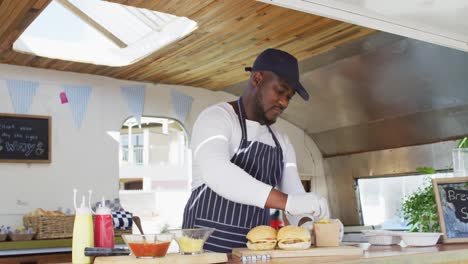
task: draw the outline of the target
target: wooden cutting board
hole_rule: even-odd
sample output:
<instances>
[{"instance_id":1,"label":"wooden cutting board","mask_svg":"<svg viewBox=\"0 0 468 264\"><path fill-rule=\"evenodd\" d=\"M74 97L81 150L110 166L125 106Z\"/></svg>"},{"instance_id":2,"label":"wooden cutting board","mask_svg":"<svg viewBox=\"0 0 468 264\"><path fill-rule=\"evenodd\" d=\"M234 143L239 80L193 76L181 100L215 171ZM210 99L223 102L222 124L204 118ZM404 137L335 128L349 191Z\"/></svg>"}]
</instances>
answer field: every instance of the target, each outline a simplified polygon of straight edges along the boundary
<instances>
[{"instance_id":1,"label":"wooden cutting board","mask_svg":"<svg viewBox=\"0 0 468 264\"><path fill-rule=\"evenodd\" d=\"M254 251L247 248L233 248L232 254L241 258L245 256L259 256L268 255L272 258L302 257L332 256L359 256L363 254L363 249L358 247L350 246L340 246L338 247L312 247L308 249L302 250L283 250L279 249L269 250Z\"/></svg>"},{"instance_id":2,"label":"wooden cutting board","mask_svg":"<svg viewBox=\"0 0 468 264\"><path fill-rule=\"evenodd\" d=\"M112 263L121 264L128 264L132 263L143 264L185 264L194 263L194 264L227 262L228 260L226 253L205 253L198 255L189 255L169 254L164 257L160 258L148 259L138 259L133 256L123 256L101 257L96 257L93 264L108 264Z\"/></svg>"}]
</instances>

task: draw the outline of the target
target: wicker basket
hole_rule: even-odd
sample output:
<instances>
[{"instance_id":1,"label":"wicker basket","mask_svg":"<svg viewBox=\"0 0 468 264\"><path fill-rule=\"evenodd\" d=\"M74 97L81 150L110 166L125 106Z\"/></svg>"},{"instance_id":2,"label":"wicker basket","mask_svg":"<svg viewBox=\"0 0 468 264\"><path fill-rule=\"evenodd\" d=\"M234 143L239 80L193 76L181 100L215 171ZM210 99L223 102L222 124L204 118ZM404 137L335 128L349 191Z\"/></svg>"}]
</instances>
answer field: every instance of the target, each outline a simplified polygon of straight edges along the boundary
<instances>
[{"instance_id":1,"label":"wicker basket","mask_svg":"<svg viewBox=\"0 0 468 264\"><path fill-rule=\"evenodd\" d=\"M32 240L34 234L10 234L8 235L11 241L25 241Z\"/></svg>"},{"instance_id":2,"label":"wicker basket","mask_svg":"<svg viewBox=\"0 0 468 264\"><path fill-rule=\"evenodd\" d=\"M73 227L75 215L64 215L62 216L23 216L23 225L27 228L31 227L36 234L36 239L46 239L67 238L71 238L73 234Z\"/></svg>"},{"instance_id":3,"label":"wicker basket","mask_svg":"<svg viewBox=\"0 0 468 264\"><path fill-rule=\"evenodd\" d=\"M23 223L26 228L32 228L36 234L35 239L48 239L67 238L71 238L73 234L73 228L75 215L65 215L63 216L23 216ZM123 234L132 234L132 229L127 230L115 229L114 234L115 236L119 236Z\"/></svg>"}]
</instances>

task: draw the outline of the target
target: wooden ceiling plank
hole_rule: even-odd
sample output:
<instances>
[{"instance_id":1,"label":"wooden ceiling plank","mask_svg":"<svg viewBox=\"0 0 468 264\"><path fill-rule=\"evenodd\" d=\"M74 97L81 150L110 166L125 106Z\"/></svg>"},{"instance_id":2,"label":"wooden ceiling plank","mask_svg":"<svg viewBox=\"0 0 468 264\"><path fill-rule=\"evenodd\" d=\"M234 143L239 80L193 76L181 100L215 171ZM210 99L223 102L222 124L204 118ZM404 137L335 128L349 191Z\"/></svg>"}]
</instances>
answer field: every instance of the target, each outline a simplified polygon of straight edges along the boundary
<instances>
[{"instance_id":1,"label":"wooden ceiling plank","mask_svg":"<svg viewBox=\"0 0 468 264\"><path fill-rule=\"evenodd\" d=\"M199 23L199 28L190 35L169 46L165 47L136 63L125 67L113 67L66 61L43 58L11 51L11 45L4 44L15 41L13 39L29 25L35 15L32 11L46 5L47 0L24 1L0 1L0 40L6 40L0 44L5 50L0 52L0 60L7 63L60 70L96 74L125 79L174 84L199 86L215 90L237 83L248 78L249 73L244 72L243 67L252 64L257 55L266 48L271 47L284 49L293 54L300 60L334 48L338 45L369 34L374 31L360 27L255 1L247 0L206 0L180 0L162 1L140 0L108 0L112 2L189 17Z\"/></svg>"},{"instance_id":2,"label":"wooden ceiling plank","mask_svg":"<svg viewBox=\"0 0 468 264\"><path fill-rule=\"evenodd\" d=\"M33 62L32 61L30 66L33 67L42 68L46 68L47 64L52 60L42 57L38 57L39 59Z\"/></svg>"},{"instance_id":3,"label":"wooden ceiling plank","mask_svg":"<svg viewBox=\"0 0 468 264\"><path fill-rule=\"evenodd\" d=\"M23 32L38 15L39 15L40 11L34 9L30 9L25 15L25 19L21 21L20 20L20 25L19 25L14 29L10 31L8 35L5 34L2 42L0 45L0 49L6 49L12 47L14 43L20 36Z\"/></svg>"},{"instance_id":4,"label":"wooden ceiling plank","mask_svg":"<svg viewBox=\"0 0 468 264\"><path fill-rule=\"evenodd\" d=\"M196 1L185 0L172 0L166 2L170 2L170 5L166 6L166 7L163 12L170 14L178 16L182 16L186 17L186 8L195 8L197 3Z\"/></svg>"},{"instance_id":5,"label":"wooden ceiling plank","mask_svg":"<svg viewBox=\"0 0 468 264\"><path fill-rule=\"evenodd\" d=\"M129 67L125 67L127 68L119 72L122 74L118 76L112 74L118 70L113 69L115 70L108 69L109 75L110 75L117 78L121 78L130 73L131 72L137 71L142 68L142 64L147 63L151 63L154 61L149 60L145 60L140 63L136 63L136 64ZM204 30L199 28L198 30L193 33L189 37L185 39L187 45L183 45L183 47L187 47L188 43L191 46L195 44L195 42L191 39L193 34L199 34L198 32ZM173 49L173 52L177 52L179 53L182 51L179 49ZM163 50L159 50L161 51L156 52L157 54L164 53ZM203 32L199 35L204 36L207 34ZM212 15L216 15L217 13L212 11ZM167 55L164 57L173 57L170 55L165 54ZM140 73L136 73L137 76L132 76L136 78L139 74ZM146 67L150 67L153 65L146 65ZM177 45L178 47L181 45ZM149 56L152 57L153 55ZM159 63L159 60L158 62L155 63ZM133 77L128 76L131 78ZM190 49L189 46L188 49ZM208 17L210 16L205 16Z\"/></svg>"},{"instance_id":6,"label":"wooden ceiling plank","mask_svg":"<svg viewBox=\"0 0 468 264\"><path fill-rule=\"evenodd\" d=\"M322 43L319 46L313 49L319 51L319 49L328 49L332 48L336 46L337 40L346 41L348 36L350 35L354 35L357 29L357 28L348 26L349 29L345 30L343 30L340 34L336 35L332 34L327 38L322 38L322 41L327 41ZM185 84L191 85L196 84L200 84L200 82L196 80L189 82ZM287 47L286 50L291 50L294 48L292 47ZM216 77L211 78L214 80L215 78ZM347 34L347 36L342 35ZM221 67L224 68L228 68L226 67ZM213 75L216 76L220 76L218 75Z\"/></svg>"},{"instance_id":7,"label":"wooden ceiling plank","mask_svg":"<svg viewBox=\"0 0 468 264\"><path fill-rule=\"evenodd\" d=\"M8 62L8 55L9 57L12 52L11 49L7 49L0 51L0 63L4 63L7 64Z\"/></svg>"},{"instance_id":8,"label":"wooden ceiling plank","mask_svg":"<svg viewBox=\"0 0 468 264\"><path fill-rule=\"evenodd\" d=\"M345 43L349 41L349 38L343 38L341 35L341 40L335 40L329 41L323 45L319 47L314 47L313 52L317 53L316 54L327 51L333 48L342 43ZM343 31L344 34L348 34L351 38L356 39L367 35L376 31L369 29L364 30L360 29L356 28L351 28L346 31ZM189 83L189 85L201 85L201 87L207 87L213 89L222 89L227 86L237 83L239 82L234 79L231 83L226 77L224 83L221 87L214 87L209 85L208 83L198 82ZM363 32L358 35L353 33L357 30L361 30ZM293 47L287 46L284 48L289 50L295 48ZM331 35L330 38L337 38L339 37ZM244 78L246 79L249 77L247 76ZM213 83L216 81L212 79ZM298 53L296 56L300 56ZM310 55L310 50L309 53Z\"/></svg>"},{"instance_id":9,"label":"wooden ceiling plank","mask_svg":"<svg viewBox=\"0 0 468 264\"><path fill-rule=\"evenodd\" d=\"M215 53L218 54L220 53L226 55L224 56L229 56L229 53L231 50L230 46L224 47L222 46L223 50L217 50L206 52L199 52L208 49L215 43L217 39L221 39L225 42L231 45L237 44L229 37L235 38L239 37L228 32L219 37L217 37L216 40L212 39L208 41L199 42L191 43L190 48L184 49L190 53L186 53L183 49L178 51L178 57L184 57L192 59L199 59L193 56L197 56L194 52L201 54L202 57L204 53L208 53L212 56L205 57L205 61L211 60ZM249 33L247 30L245 35L243 35L245 39L249 39ZM251 27L251 31L257 31L256 27ZM171 64L174 67L178 65L173 61ZM247 20L242 23L249 23L249 21ZM205 62L200 60L200 65ZM161 64L161 60L156 63ZM140 74L140 72L136 72L135 74ZM245 49L245 47L241 47L241 49ZM269 22L268 19L265 23ZM260 18L263 19L265 18Z\"/></svg>"},{"instance_id":10,"label":"wooden ceiling plank","mask_svg":"<svg viewBox=\"0 0 468 264\"><path fill-rule=\"evenodd\" d=\"M137 7L143 7L143 5L145 2L145 0L128 0L121 4ZM166 0L162 0L164 1Z\"/></svg>"},{"instance_id":11,"label":"wooden ceiling plank","mask_svg":"<svg viewBox=\"0 0 468 264\"><path fill-rule=\"evenodd\" d=\"M105 1L118 4L123 4L127 1L125 0L105 0Z\"/></svg>"},{"instance_id":12,"label":"wooden ceiling plank","mask_svg":"<svg viewBox=\"0 0 468 264\"><path fill-rule=\"evenodd\" d=\"M225 42L231 44L229 45L223 45L222 48L225 49L224 53L230 52L223 57L231 57L231 58L235 57L237 62L238 61L242 59L242 58L238 56L244 54L242 53L247 53L246 51L246 47L247 49L253 45L259 45L255 43L258 41L253 39L252 39L248 37L246 38L238 39L236 40L232 39L232 40L228 39L222 42ZM269 36L271 36L269 28L265 28L264 32L260 32L260 31L255 34L255 38L261 38L259 39L269 38ZM210 61L205 61L208 63L218 63L219 61L220 60L213 61L211 57L210 59L209 57ZM282 26L278 25L272 25L276 28L280 28ZM250 54L249 57L252 57L252 54ZM206 64L204 64L204 66L209 66ZM241 43L239 43L235 41L239 41ZM273 46L269 45L267 45L271 47ZM225 59L222 60L226 61ZM259 34L262 33L262 35Z\"/></svg>"},{"instance_id":13,"label":"wooden ceiling plank","mask_svg":"<svg viewBox=\"0 0 468 264\"><path fill-rule=\"evenodd\" d=\"M31 8L34 2L25 0L16 0L14 1L4 1L0 7L0 43L3 43L8 36L10 35L11 31L16 29L17 25L21 22L25 15Z\"/></svg>"},{"instance_id":14,"label":"wooden ceiling plank","mask_svg":"<svg viewBox=\"0 0 468 264\"><path fill-rule=\"evenodd\" d=\"M29 61L29 60L31 57L31 55L27 54L20 53L16 53L12 61L12 63L20 65L25 65L25 62Z\"/></svg>"},{"instance_id":15,"label":"wooden ceiling plank","mask_svg":"<svg viewBox=\"0 0 468 264\"><path fill-rule=\"evenodd\" d=\"M153 4L149 5L147 8L155 11L167 13L167 11L172 4L173 6L174 2L172 1L153 1Z\"/></svg>"},{"instance_id":16,"label":"wooden ceiling plank","mask_svg":"<svg viewBox=\"0 0 468 264\"><path fill-rule=\"evenodd\" d=\"M199 11L207 7L215 1L213 0L209 0L211 1L205 0L197 0L195 1L193 0L188 1L194 3L193 5L184 5L184 7L177 10L174 14L174 15L183 16L192 19L194 19Z\"/></svg>"},{"instance_id":17,"label":"wooden ceiling plank","mask_svg":"<svg viewBox=\"0 0 468 264\"><path fill-rule=\"evenodd\" d=\"M223 27L223 25L230 23L229 21L233 22L238 21L241 14L249 14L245 11L250 8L250 15L253 17L258 17L262 16L254 12L264 5L257 2L249 1L245 2L241 5L236 1L230 1L230 4L218 7L218 9L204 9L205 12L200 12L193 16L193 19L203 25L206 30L215 31L219 30L219 27L221 27L225 30L232 31L232 28ZM273 11L278 9L271 8ZM237 12L233 12L234 9Z\"/></svg>"},{"instance_id":18,"label":"wooden ceiling plank","mask_svg":"<svg viewBox=\"0 0 468 264\"><path fill-rule=\"evenodd\" d=\"M103 66L99 65L96 65L92 64L90 65L83 70L83 73L88 74L94 74L97 70L98 69Z\"/></svg>"},{"instance_id":19,"label":"wooden ceiling plank","mask_svg":"<svg viewBox=\"0 0 468 264\"><path fill-rule=\"evenodd\" d=\"M334 27L328 30L323 31L314 35L312 34L304 34L301 40L295 41L290 41L282 44L281 47L285 48L288 47L289 49L296 50L298 49L307 50L312 53L316 48L324 45L322 44L331 38L340 38L340 32L351 29L351 30L355 31L354 26L349 24L339 24ZM308 45L304 43L312 43Z\"/></svg>"},{"instance_id":20,"label":"wooden ceiling plank","mask_svg":"<svg viewBox=\"0 0 468 264\"><path fill-rule=\"evenodd\" d=\"M129 66L117 71L115 71L109 75L115 78L119 78L127 76L130 77L131 74L140 74L138 71L141 69L146 70L154 67L158 67L158 66L162 60L166 60L171 58L171 52L175 54L177 53L177 49L174 49L174 46L171 45L162 49L157 53L156 57L152 56L152 57L144 60L141 64L137 63L134 65ZM192 43L196 43L196 41L190 42L191 37L185 39L177 44L177 47L180 47L180 51L181 50Z\"/></svg>"},{"instance_id":21,"label":"wooden ceiling plank","mask_svg":"<svg viewBox=\"0 0 468 264\"><path fill-rule=\"evenodd\" d=\"M51 61L48 65L48 68L52 69L57 70L63 67L65 67L63 66L69 62L67 61L66 61L58 59L52 59L52 63Z\"/></svg>"},{"instance_id":22,"label":"wooden ceiling plank","mask_svg":"<svg viewBox=\"0 0 468 264\"><path fill-rule=\"evenodd\" d=\"M206 26L202 25L201 26L202 28L197 29L198 33L200 31L206 30ZM218 14L219 16L219 12L213 12L213 14ZM194 44L192 40L190 43L192 45L196 44L195 43ZM177 50L177 52L182 52L179 50ZM233 2L235 2L234 0ZM190 49L189 47L188 49ZM159 53L158 51L157 53Z\"/></svg>"},{"instance_id":23,"label":"wooden ceiling plank","mask_svg":"<svg viewBox=\"0 0 468 264\"><path fill-rule=\"evenodd\" d=\"M200 26L204 28L208 26L210 22L211 22L218 17L228 14L229 15L235 15L234 9L235 10L248 3L245 1L229 1L222 0L220 1L214 1L209 4L203 8L192 14L189 18L197 22ZM230 9L231 13L228 13ZM251 2L253 1L248 1Z\"/></svg>"},{"instance_id":24,"label":"wooden ceiling plank","mask_svg":"<svg viewBox=\"0 0 468 264\"><path fill-rule=\"evenodd\" d=\"M4 58L3 63L10 64L14 63L13 62L15 57L16 57L17 53L12 51L13 50L9 50L9 51Z\"/></svg>"},{"instance_id":25,"label":"wooden ceiling plank","mask_svg":"<svg viewBox=\"0 0 468 264\"><path fill-rule=\"evenodd\" d=\"M242 56L246 49L245 47L248 47L256 43L243 43L240 45L236 45L239 47L238 50L228 47L226 49L231 51L231 53L225 56L217 56L220 54L215 53L211 53L219 58L204 57L209 59L211 61L204 61L200 58L200 65L203 65L193 70L199 72L209 68L216 69L220 67L223 63L226 64L226 57L228 56L232 58L236 58L235 62L240 66L239 60L242 60ZM258 54L250 54L247 56L254 59ZM259 37L263 38L269 34L268 30L267 28L265 34ZM264 43L265 48L272 47L269 43ZM173 79L177 81L177 76L172 75ZM221 50L220 53L222 54L228 52ZM190 74L190 72L184 72L184 75ZM166 81L164 78L162 81Z\"/></svg>"},{"instance_id":26,"label":"wooden ceiling plank","mask_svg":"<svg viewBox=\"0 0 468 264\"><path fill-rule=\"evenodd\" d=\"M42 11L34 8L31 4L34 2L30 1L27 6L23 6L23 10L17 15L17 19L13 19L11 25L4 35L0 33L0 50L5 49L12 48L13 44L24 31L34 20ZM43 8L45 8L50 1L50 0L46 1L40 1ZM21 7L17 7L18 11Z\"/></svg>"},{"instance_id":27,"label":"wooden ceiling plank","mask_svg":"<svg viewBox=\"0 0 468 264\"><path fill-rule=\"evenodd\" d=\"M244 29L245 34L241 35L243 36L234 35L229 32L227 32L228 37L223 37L223 35L220 39L222 40L221 45L222 48L226 49L226 51L229 51L230 49L229 45L245 45L245 40L258 38L260 33L265 34L269 34L268 29L266 29L264 33L262 30L257 29L259 28L253 26L249 28L252 30L246 30L245 25L240 25L245 28ZM272 27L276 27L276 25L272 23L271 22ZM247 23L251 23L247 20L246 19ZM268 21L264 22L267 23L271 23ZM226 47L225 43L226 44L227 42L228 46ZM233 36L234 37L229 37L229 35ZM231 54L225 54L228 56ZM259 26L262 27L262 25Z\"/></svg>"},{"instance_id":28,"label":"wooden ceiling plank","mask_svg":"<svg viewBox=\"0 0 468 264\"><path fill-rule=\"evenodd\" d=\"M52 0L36 0L36 1L32 8L36 10L42 10L44 9L49 5Z\"/></svg>"}]
</instances>

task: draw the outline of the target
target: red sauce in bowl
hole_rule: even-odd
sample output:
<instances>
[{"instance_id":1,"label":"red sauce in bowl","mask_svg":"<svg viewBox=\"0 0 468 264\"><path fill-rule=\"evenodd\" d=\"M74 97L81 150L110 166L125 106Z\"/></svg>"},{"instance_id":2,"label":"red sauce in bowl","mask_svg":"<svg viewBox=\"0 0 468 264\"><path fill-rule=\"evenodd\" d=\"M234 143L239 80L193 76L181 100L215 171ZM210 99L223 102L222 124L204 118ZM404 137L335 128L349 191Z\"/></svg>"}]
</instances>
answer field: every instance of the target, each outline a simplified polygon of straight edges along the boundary
<instances>
[{"instance_id":1,"label":"red sauce in bowl","mask_svg":"<svg viewBox=\"0 0 468 264\"><path fill-rule=\"evenodd\" d=\"M170 242L158 242L156 243L128 243L128 245L133 253L136 257L161 257L165 256L170 245Z\"/></svg>"}]
</instances>

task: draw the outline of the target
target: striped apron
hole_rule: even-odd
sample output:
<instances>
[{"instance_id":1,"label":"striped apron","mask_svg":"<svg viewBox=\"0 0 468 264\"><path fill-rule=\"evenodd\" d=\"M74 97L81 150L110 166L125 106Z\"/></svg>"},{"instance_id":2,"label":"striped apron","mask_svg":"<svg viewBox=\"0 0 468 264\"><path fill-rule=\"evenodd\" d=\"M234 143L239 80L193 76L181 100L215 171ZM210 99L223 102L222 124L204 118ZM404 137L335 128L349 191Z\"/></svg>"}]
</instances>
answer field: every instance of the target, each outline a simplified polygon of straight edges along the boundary
<instances>
[{"instance_id":1,"label":"striped apron","mask_svg":"<svg viewBox=\"0 0 468 264\"><path fill-rule=\"evenodd\" d=\"M224 198L209 188L205 183L193 190L184 210L183 228L195 228L206 227L215 228L214 232L205 243L204 249L208 251L230 253L232 248L245 247L247 241L245 237L249 230L254 227L260 225L269 225L269 209L261 208L249 205L237 203ZM242 136L239 148L230 161L245 171L256 179L273 187L279 183L282 177L283 167L283 155L281 147L277 139L269 126L268 129L276 145L272 146L259 142L251 142L247 140L247 131L245 119L245 113L242 102L242 97L237 102L237 111L242 132ZM235 190L240 192L243 190Z\"/></svg>"}]
</instances>

